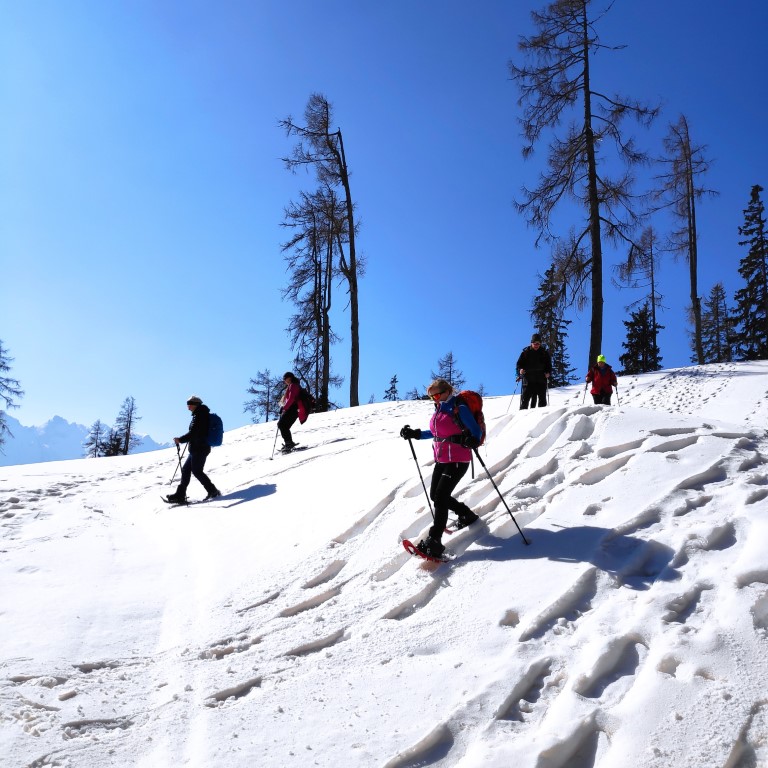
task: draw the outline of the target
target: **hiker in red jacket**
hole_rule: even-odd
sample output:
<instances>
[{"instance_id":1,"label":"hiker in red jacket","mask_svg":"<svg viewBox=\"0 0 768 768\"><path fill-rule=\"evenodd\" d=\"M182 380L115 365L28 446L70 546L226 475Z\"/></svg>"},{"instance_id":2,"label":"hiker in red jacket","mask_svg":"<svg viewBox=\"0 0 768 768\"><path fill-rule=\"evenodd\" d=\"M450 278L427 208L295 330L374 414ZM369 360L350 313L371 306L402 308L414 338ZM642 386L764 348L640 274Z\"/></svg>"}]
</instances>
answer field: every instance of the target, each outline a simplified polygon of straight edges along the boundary
<instances>
[{"instance_id":1,"label":"hiker in red jacket","mask_svg":"<svg viewBox=\"0 0 768 768\"><path fill-rule=\"evenodd\" d=\"M617 378L610 365L607 364L605 356L601 354L597 356L597 362L596 366L590 368L585 381L594 383L590 392L591 392L595 404L603 404L610 405L613 391L613 386L617 385Z\"/></svg>"},{"instance_id":2,"label":"hiker in red jacket","mask_svg":"<svg viewBox=\"0 0 768 768\"><path fill-rule=\"evenodd\" d=\"M278 421L278 425L284 444L281 451L288 454L295 446L290 429L297 419L302 425L306 420L308 415L304 402L300 396L301 390L299 379L291 372L286 372L283 377L286 388L281 400L280 417Z\"/></svg>"}]
</instances>

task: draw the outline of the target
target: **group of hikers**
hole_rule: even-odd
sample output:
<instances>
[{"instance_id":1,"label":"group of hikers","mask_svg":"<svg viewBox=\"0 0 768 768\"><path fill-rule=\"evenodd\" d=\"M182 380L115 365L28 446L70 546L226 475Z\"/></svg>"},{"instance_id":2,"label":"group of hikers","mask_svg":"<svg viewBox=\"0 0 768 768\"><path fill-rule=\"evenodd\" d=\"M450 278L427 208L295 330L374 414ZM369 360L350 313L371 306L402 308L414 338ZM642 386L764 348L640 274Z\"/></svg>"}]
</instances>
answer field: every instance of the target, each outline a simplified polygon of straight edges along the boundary
<instances>
[{"instance_id":1,"label":"group of hikers","mask_svg":"<svg viewBox=\"0 0 768 768\"><path fill-rule=\"evenodd\" d=\"M520 401L520 410L538 406L542 407L547 405L548 381L552 372L551 356L542 344L540 334L533 333L530 345L525 347L518 358L516 366L518 377L522 382L522 389ZM591 393L594 403L610 405L613 389L617 384L616 376L604 355L600 354L596 359L596 364L589 368L584 381L592 384Z\"/></svg>"},{"instance_id":2,"label":"group of hikers","mask_svg":"<svg viewBox=\"0 0 768 768\"><path fill-rule=\"evenodd\" d=\"M181 468L181 480L175 492L166 496L166 500L172 504L183 504L187 502L186 492L193 475L201 483L206 491L206 501L222 495L204 471L205 464L211 449L208 439L211 415L209 408L198 395L192 395L187 400L187 406L192 415L188 430L184 435L172 438L178 450L179 444L187 444L189 452ZM284 441L282 452L289 453L295 446L290 429L298 419L303 425L308 415L306 401L301 396L303 391L298 378L291 372L286 372L283 377L285 388L280 401L280 416L278 422L278 429ZM181 465L181 453L178 461Z\"/></svg>"},{"instance_id":3,"label":"group of hikers","mask_svg":"<svg viewBox=\"0 0 768 768\"><path fill-rule=\"evenodd\" d=\"M467 505L452 496L472 460L472 450L478 446L484 436L481 426L466 403L458 398L452 384L443 378L436 378L427 389L427 395L436 405L427 430L412 428L408 425L401 429L400 436L407 440L432 439L435 465L432 475L429 496L434 505L433 525L416 547L421 554L429 558L440 559L444 552L442 536L447 524L449 510L458 516L457 528L463 528L477 521L478 517ZM203 470L211 449L208 440L210 411L199 396L193 395L186 401L192 417L187 433L173 439L177 447L183 443L188 444L189 453L182 467L180 484L175 492L166 497L169 503L186 503L186 492L192 476L198 479L207 492L206 500L222 495ZM523 349L515 365L522 384L520 409L547 406L548 381L552 372L551 356L543 345L539 334L533 333L529 346ZM282 452L291 452L296 444L292 439L291 428L298 419L303 424L308 414L299 379L290 371L282 376L285 387L280 403L280 416L276 425L284 441ZM601 353L586 375L585 381L592 384L591 392L595 404L610 405L613 388L617 383L616 375Z\"/></svg>"},{"instance_id":4,"label":"group of hikers","mask_svg":"<svg viewBox=\"0 0 768 768\"><path fill-rule=\"evenodd\" d=\"M399 432L403 439L432 439L435 464L428 496L434 504L434 520L426 536L415 546L419 553L430 559L442 559L445 549L442 540L450 510L458 516L457 528L462 528L475 522L479 518L467 505L452 496L459 482L466 473L472 458L472 447L478 444L481 436L481 429L469 408L457 396L451 384L441 377L431 383L427 391L428 396L435 401L435 411L430 421L429 430L414 429L407 425ZM533 333L530 345L523 349L515 366L522 383L520 409L546 406L548 382L552 372L551 356L543 345L539 334ZM616 375L601 353L586 375L585 381L592 384L591 392L595 404L610 404L613 388L617 383Z\"/></svg>"}]
</instances>

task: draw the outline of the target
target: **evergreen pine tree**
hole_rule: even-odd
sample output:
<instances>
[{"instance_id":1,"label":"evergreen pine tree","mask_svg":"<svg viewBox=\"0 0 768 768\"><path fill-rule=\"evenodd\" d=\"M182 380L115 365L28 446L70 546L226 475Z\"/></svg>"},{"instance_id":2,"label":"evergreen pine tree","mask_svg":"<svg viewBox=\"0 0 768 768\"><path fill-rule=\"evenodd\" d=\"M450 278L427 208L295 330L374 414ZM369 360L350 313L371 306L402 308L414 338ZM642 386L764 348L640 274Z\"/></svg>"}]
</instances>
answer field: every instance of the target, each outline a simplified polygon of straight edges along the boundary
<instances>
[{"instance_id":1,"label":"evergreen pine tree","mask_svg":"<svg viewBox=\"0 0 768 768\"><path fill-rule=\"evenodd\" d=\"M751 198L748 206L744 211L744 225L739 227L739 234L744 238L738 244L749 246L748 254L740 261L739 272L746 284L734 294L738 327L737 335L738 353L741 358L749 360L768 358L768 242L766 236L765 208L759 194L764 190L760 185L753 185L751 192Z\"/></svg>"},{"instance_id":2,"label":"evergreen pine tree","mask_svg":"<svg viewBox=\"0 0 768 768\"><path fill-rule=\"evenodd\" d=\"M465 379L463 374L457 367L456 361L451 351L438 360L438 373L432 372L431 375L433 379L442 378L449 382L455 390L459 390L463 388L465 384Z\"/></svg>"},{"instance_id":3,"label":"evergreen pine tree","mask_svg":"<svg viewBox=\"0 0 768 768\"><path fill-rule=\"evenodd\" d=\"M655 340L655 335L649 306L646 302L639 310L630 313L630 320L624 322L627 332L626 340L622 345L626 351L618 358L623 369L619 374L636 374L660 370L662 358ZM655 330L662 330L664 326L657 325Z\"/></svg>"},{"instance_id":4,"label":"evergreen pine tree","mask_svg":"<svg viewBox=\"0 0 768 768\"><path fill-rule=\"evenodd\" d=\"M387 401L395 401L399 400L399 396L397 388L398 380L396 374L391 379L389 388L385 391L384 400Z\"/></svg>"},{"instance_id":5,"label":"evergreen pine tree","mask_svg":"<svg viewBox=\"0 0 768 768\"><path fill-rule=\"evenodd\" d=\"M553 264L545 273L544 277L540 279L539 294L534 298L530 316L542 339L543 344L549 352L552 360L552 373L549 380L549 387L559 387L571 383L575 369L571 366L565 342L567 335L567 327L572 321L563 319L562 282L555 277L556 268Z\"/></svg>"},{"instance_id":6,"label":"evergreen pine tree","mask_svg":"<svg viewBox=\"0 0 768 768\"><path fill-rule=\"evenodd\" d=\"M704 353L704 363L710 363L731 362L734 358L734 320L727 306L726 293L722 283L718 282L711 290L709 296L705 299L702 314L702 341Z\"/></svg>"},{"instance_id":7,"label":"evergreen pine tree","mask_svg":"<svg viewBox=\"0 0 768 768\"><path fill-rule=\"evenodd\" d=\"M427 400L429 399L426 393L421 393L417 387L413 387L413 389L409 390L406 394L406 400Z\"/></svg>"},{"instance_id":8,"label":"evergreen pine tree","mask_svg":"<svg viewBox=\"0 0 768 768\"><path fill-rule=\"evenodd\" d=\"M122 455L123 439L119 431L114 427L109 429L105 442L103 455L106 457L112 457Z\"/></svg>"},{"instance_id":9,"label":"evergreen pine tree","mask_svg":"<svg viewBox=\"0 0 768 768\"><path fill-rule=\"evenodd\" d=\"M642 297L624 308L628 310L634 307L647 303L650 309L651 321L651 326L654 331L654 343L658 345L658 335L657 310L662 308L661 301L663 297L658 291L657 276L660 252L654 227L648 226L643 231L637 242L632 244L628 253L626 261L616 268L620 287L627 287L633 289L647 289L647 293Z\"/></svg>"},{"instance_id":10,"label":"evergreen pine tree","mask_svg":"<svg viewBox=\"0 0 768 768\"><path fill-rule=\"evenodd\" d=\"M120 438L120 449L116 455L128 455L131 449L137 447L141 444L141 438L136 435L136 423L142 418L137 415L137 410L134 397L126 397L116 420L113 432Z\"/></svg>"},{"instance_id":11,"label":"evergreen pine tree","mask_svg":"<svg viewBox=\"0 0 768 768\"><path fill-rule=\"evenodd\" d=\"M0 375L0 400L4 400L5 408L19 407L15 402L15 398L23 397L24 393L21 389L18 380L8 377L4 375ZM4 348L0 339L0 374L8 373L11 369L10 363L14 360L8 356L7 349ZM0 450L5 440L7 435L12 436L6 422L4 409L0 407Z\"/></svg>"},{"instance_id":12,"label":"evergreen pine tree","mask_svg":"<svg viewBox=\"0 0 768 768\"><path fill-rule=\"evenodd\" d=\"M108 448L109 430L98 418L91 427L88 435L83 445L85 452L85 457L92 458L99 458L107 455Z\"/></svg>"}]
</instances>

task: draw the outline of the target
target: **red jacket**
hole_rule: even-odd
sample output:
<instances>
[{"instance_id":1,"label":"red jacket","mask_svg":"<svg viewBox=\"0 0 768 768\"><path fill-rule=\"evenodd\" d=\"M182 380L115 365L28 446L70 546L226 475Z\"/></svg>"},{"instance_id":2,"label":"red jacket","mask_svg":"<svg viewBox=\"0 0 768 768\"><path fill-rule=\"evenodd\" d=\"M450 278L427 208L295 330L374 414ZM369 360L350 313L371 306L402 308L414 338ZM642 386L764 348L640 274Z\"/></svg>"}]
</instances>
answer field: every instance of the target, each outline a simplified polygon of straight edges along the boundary
<instances>
[{"instance_id":1,"label":"red jacket","mask_svg":"<svg viewBox=\"0 0 768 768\"><path fill-rule=\"evenodd\" d=\"M587 382L593 382L593 386L589 393L594 394L610 394L613 392L612 385L617 385L617 378L610 365L605 364L602 369L597 365L589 369L586 379Z\"/></svg>"},{"instance_id":2,"label":"red jacket","mask_svg":"<svg viewBox=\"0 0 768 768\"><path fill-rule=\"evenodd\" d=\"M299 397L301 388L298 383L293 382L288 385L282 399L282 413L286 413L291 406L297 404L299 422L302 424L306 421L308 414L303 399Z\"/></svg>"}]
</instances>

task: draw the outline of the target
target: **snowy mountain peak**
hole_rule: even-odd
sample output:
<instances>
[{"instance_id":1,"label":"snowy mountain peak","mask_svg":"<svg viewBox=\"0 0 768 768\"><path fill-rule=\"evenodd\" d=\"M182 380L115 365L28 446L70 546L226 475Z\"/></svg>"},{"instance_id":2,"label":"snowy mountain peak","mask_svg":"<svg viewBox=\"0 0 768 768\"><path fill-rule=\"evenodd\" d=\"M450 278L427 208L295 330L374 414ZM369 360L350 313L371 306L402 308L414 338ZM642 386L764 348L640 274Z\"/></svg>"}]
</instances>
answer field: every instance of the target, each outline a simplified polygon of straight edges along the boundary
<instances>
[{"instance_id":1,"label":"snowy mountain peak","mask_svg":"<svg viewBox=\"0 0 768 768\"><path fill-rule=\"evenodd\" d=\"M90 428L79 424L69 422L61 416L56 415L42 425L27 427L6 413L5 419L12 435L7 437L0 454L0 466L56 461L82 458L84 453L83 444L87 437ZM134 451L138 453L155 450L166 446L157 443L146 435L141 445Z\"/></svg>"}]
</instances>

